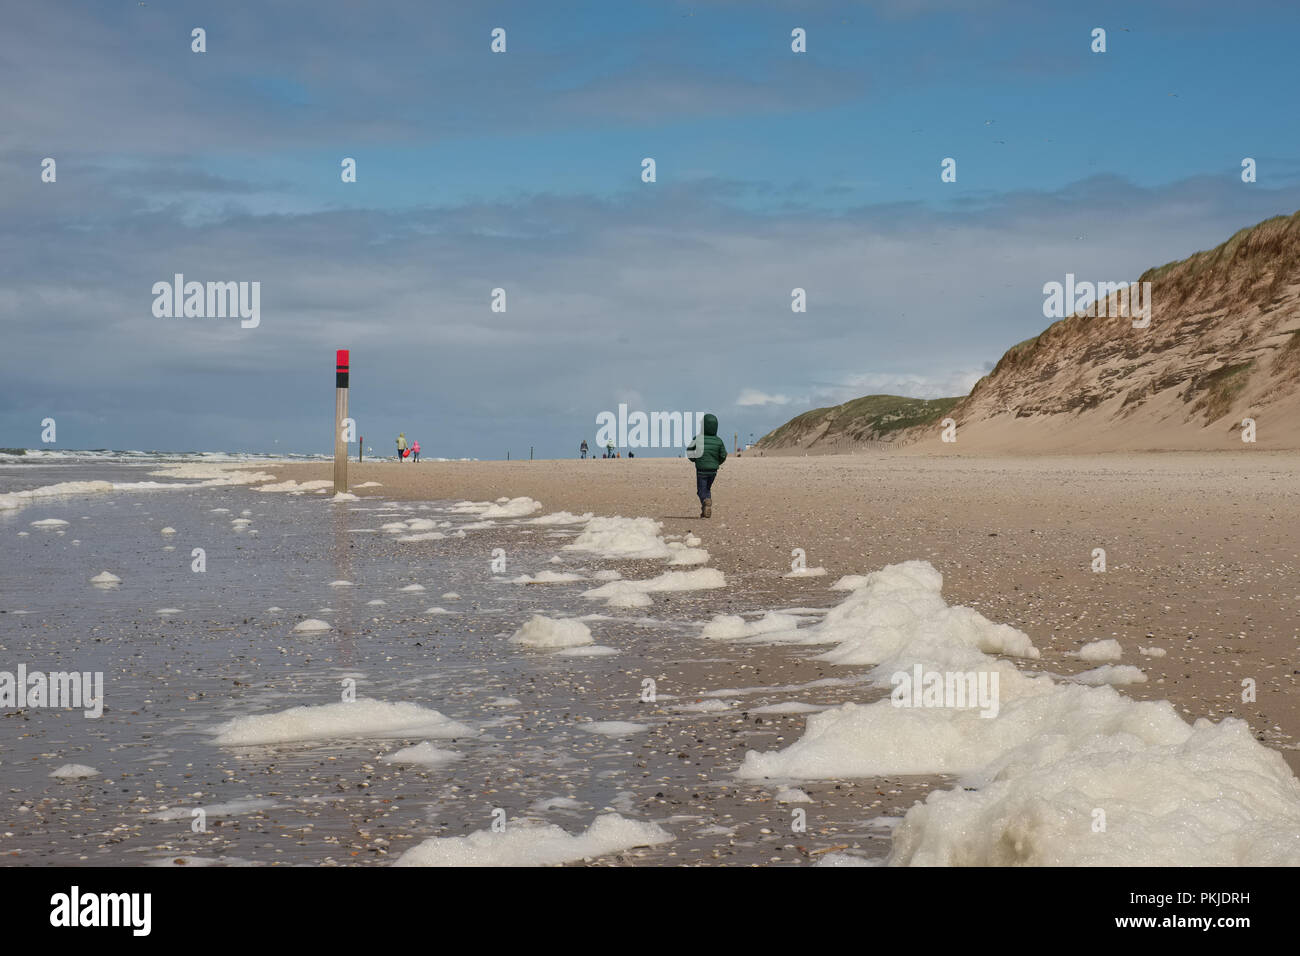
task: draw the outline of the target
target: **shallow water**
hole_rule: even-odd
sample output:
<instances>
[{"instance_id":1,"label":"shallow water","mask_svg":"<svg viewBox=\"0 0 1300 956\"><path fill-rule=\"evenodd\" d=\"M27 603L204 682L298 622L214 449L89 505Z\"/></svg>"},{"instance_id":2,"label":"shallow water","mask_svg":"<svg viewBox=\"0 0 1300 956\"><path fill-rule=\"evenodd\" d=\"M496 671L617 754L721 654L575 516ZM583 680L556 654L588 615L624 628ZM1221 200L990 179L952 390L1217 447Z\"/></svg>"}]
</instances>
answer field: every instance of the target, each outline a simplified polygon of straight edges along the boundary
<instances>
[{"instance_id":1,"label":"shallow water","mask_svg":"<svg viewBox=\"0 0 1300 956\"><path fill-rule=\"evenodd\" d=\"M746 708L795 700L825 705L853 696L853 680L801 690L744 692L724 711L679 712L714 688L761 686L763 664L778 663L809 681L846 672L801 661L787 648L737 648L698 640L699 625L713 613L746 610L731 591L657 594L651 607L618 611L579 596L596 582L520 586L509 579L549 569L590 575L611 566L643 578L663 571L662 562L550 561L578 527L529 526L516 519L466 531L465 537L403 543L379 527L409 517L475 525L477 517L448 511L448 502L329 501L326 496L210 487L41 499L0 516L0 670L104 672L104 715L43 707L0 710L0 860L11 863L164 864L218 862L303 865L383 863L430 836L461 835L490 827L495 810L580 831L602 810L660 823L677 837L671 844L622 853L603 862L806 862L813 847L846 846L880 857L888 846L887 814L904 808L933 782L817 784L817 812L807 832L792 836L790 807L773 802L774 787L737 782L731 774L745 750L782 746L802 732L802 714L751 715ZM339 702L352 681L357 698L420 704L477 729L475 736L430 741L461 759L437 769L383 763L380 757L429 738L331 740L235 748L214 744L212 729L231 718ZM558 617L586 615L596 642L617 654L573 657L511 644L510 635L535 611ZM72 480L148 481L140 466L96 462L0 468L0 492ZM611 736L583 728L589 721L637 723L648 728ZM100 775L70 782L49 777L64 764L89 765ZM310 617L332 625L325 633L294 633L294 624ZM96 588L89 580L104 570L122 578L114 588ZM51 517L69 524L46 531L30 523ZM206 829L192 828L193 809L206 808ZM194 548L205 550L206 571L192 570ZM655 701L641 700L646 678L656 681ZM494 548L503 550L507 567L492 566Z\"/></svg>"}]
</instances>

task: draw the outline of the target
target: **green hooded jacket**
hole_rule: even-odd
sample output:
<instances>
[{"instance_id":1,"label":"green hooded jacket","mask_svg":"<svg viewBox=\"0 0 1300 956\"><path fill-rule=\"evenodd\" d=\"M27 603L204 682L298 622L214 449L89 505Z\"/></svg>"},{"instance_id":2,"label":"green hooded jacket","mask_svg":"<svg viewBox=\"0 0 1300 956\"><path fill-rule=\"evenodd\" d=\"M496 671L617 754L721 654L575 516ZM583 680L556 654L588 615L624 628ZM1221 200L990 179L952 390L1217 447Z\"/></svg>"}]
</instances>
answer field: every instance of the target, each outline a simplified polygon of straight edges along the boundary
<instances>
[{"instance_id":1,"label":"green hooded jacket","mask_svg":"<svg viewBox=\"0 0 1300 956\"><path fill-rule=\"evenodd\" d=\"M703 418L703 436L697 436L687 447L688 458L694 453L698 442L702 442L701 451L694 461L697 472L716 472L727 457L724 441L717 437L718 421L715 415L708 413Z\"/></svg>"}]
</instances>

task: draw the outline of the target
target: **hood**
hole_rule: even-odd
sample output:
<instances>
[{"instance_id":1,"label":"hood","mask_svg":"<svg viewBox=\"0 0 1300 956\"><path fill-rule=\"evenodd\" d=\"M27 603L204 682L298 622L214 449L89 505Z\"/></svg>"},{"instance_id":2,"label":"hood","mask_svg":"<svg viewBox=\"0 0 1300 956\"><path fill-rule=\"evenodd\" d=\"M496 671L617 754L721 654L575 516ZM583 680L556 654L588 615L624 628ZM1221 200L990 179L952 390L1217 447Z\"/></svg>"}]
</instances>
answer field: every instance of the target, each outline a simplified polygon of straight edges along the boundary
<instances>
[{"instance_id":1,"label":"hood","mask_svg":"<svg viewBox=\"0 0 1300 956\"><path fill-rule=\"evenodd\" d=\"M703 423L703 433L707 436L716 436L718 428L718 421L715 415L709 413L704 416Z\"/></svg>"}]
</instances>

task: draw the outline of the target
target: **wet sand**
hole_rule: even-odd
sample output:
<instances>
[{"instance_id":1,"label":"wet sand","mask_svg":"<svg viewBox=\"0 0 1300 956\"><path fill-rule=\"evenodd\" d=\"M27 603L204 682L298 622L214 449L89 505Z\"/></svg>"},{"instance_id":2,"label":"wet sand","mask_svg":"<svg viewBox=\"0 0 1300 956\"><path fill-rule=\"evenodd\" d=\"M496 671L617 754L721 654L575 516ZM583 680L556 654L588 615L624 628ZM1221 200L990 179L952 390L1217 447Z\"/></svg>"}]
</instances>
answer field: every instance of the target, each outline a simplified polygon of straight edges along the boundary
<instances>
[{"instance_id":1,"label":"wet sand","mask_svg":"<svg viewBox=\"0 0 1300 956\"><path fill-rule=\"evenodd\" d=\"M830 606L843 596L827 589L837 577L911 559L927 559L945 575L944 597L1025 631L1043 652L1042 669L1068 675L1094 666L1069 655L1088 642L1115 637L1125 649L1123 662L1141 667L1149 681L1122 689L1135 699L1170 698L1187 718L1236 716L1247 720L1257 738L1282 752L1294 770L1300 766L1300 696L1297 692L1297 629L1300 617L1300 453L1253 452L1122 454L1082 457L979 458L909 454L728 459L715 486L714 517L700 520L690 464L681 458L496 462L350 463L349 482L379 481L384 487L360 490L394 499L490 499L529 495L553 510L658 518L666 534L697 533L730 586L711 595L709 612L730 613L780 606ZM793 652L752 649L763 671L728 667L687 677L699 686L783 684L853 669L810 665ZM796 547L805 550L808 567L824 566L826 577L786 579ZM276 467L278 474L302 480L329 477L329 464ZM1242 681L1256 682L1256 702L1242 703ZM1106 572L1092 571L1096 548L1105 549ZM1165 657L1141 656L1138 646L1163 648Z\"/></svg>"}]
</instances>

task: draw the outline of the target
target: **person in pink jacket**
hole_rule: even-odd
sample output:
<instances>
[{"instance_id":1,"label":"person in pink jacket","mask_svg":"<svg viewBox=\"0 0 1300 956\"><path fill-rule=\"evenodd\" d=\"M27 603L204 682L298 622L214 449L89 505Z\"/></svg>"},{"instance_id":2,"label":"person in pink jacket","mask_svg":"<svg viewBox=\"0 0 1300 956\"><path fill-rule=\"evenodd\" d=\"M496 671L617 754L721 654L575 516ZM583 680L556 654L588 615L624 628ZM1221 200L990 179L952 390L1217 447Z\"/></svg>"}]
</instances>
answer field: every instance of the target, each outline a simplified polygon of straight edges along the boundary
<instances>
[{"instance_id":1,"label":"person in pink jacket","mask_svg":"<svg viewBox=\"0 0 1300 956\"><path fill-rule=\"evenodd\" d=\"M413 462L418 462L420 451L420 445L417 439L413 443L411 449Z\"/></svg>"}]
</instances>

